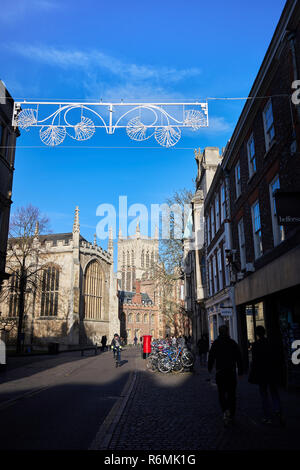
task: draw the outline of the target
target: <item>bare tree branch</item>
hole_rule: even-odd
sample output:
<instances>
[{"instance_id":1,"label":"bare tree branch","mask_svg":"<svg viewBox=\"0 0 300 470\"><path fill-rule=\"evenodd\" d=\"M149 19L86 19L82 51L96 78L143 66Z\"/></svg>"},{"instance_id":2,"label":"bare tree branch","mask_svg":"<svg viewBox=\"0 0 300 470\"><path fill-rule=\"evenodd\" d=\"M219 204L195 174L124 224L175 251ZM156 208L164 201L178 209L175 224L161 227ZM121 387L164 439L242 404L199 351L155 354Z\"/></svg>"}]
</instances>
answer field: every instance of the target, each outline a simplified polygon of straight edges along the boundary
<instances>
[{"instance_id":1,"label":"bare tree branch","mask_svg":"<svg viewBox=\"0 0 300 470\"><path fill-rule=\"evenodd\" d=\"M38 237L41 232L49 231L49 222L48 218L42 215L39 208L35 207L30 204L29 206L17 208L10 221L8 247L8 253L6 265L11 276L11 280L3 287L1 294L1 301L6 295L6 299L13 294L17 300L17 313L16 322L18 326L17 345L17 352L21 351L21 338L23 321L28 294L31 293L36 296L41 286L41 279L40 274L43 269L43 258L45 255L45 251L38 242Z\"/></svg>"}]
</instances>

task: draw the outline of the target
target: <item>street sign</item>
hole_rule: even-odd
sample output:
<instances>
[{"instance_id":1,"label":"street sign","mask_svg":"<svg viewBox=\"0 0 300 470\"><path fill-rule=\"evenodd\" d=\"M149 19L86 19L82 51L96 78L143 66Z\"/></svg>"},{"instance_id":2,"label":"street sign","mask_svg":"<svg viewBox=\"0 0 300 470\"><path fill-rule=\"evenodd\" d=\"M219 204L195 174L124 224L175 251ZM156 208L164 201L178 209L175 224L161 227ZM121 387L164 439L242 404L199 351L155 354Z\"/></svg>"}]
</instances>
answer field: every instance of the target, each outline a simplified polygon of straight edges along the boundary
<instances>
[{"instance_id":1,"label":"street sign","mask_svg":"<svg viewBox=\"0 0 300 470\"><path fill-rule=\"evenodd\" d=\"M221 316L232 316L232 307L220 307L220 312Z\"/></svg>"},{"instance_id":2,"label":"street sign","mask_svg":"<svg viewBox=\"0 0 300 470\"><path fill-rule=\"evenodd\" d=\"M288 192L277 190L274 195L275 199L276 208L276 212L278 220L278 225L292 225L300 223L300 192Z\"/></svg>"}]
</instances>

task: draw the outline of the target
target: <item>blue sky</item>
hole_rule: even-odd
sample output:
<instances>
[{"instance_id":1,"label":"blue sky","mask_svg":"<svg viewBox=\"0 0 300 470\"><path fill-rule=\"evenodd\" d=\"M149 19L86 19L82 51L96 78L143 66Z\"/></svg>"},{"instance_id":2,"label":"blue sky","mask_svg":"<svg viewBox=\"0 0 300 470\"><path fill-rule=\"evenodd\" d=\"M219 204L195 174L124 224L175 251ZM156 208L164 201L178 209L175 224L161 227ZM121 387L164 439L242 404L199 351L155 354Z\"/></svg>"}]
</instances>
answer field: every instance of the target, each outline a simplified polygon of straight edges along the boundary
<instances>
[{"instance_id":1,"label":"blue sky","mask_svg":"<svg viewBox=\"0 0 300 470\"><path fill-rule=\"evenodd\" d=\"M234 1L170 0L148 2L135 0L96 1L20 0L2 0L1 29L1 77L14 99L66 100L147 101L190 101L208 97L238 97L247 96L273 34L285 2L281 0L253 0L249 2ZM153 148L131 142L122 129L110 137L101 130L87 144L73 142L73 148L50 148L43 146L35 129L23 133L18 140L13 191L14 208L31 202L50 217L52 232L67 232L72 230L73 216L75 205L80 207L81 233L91 241L99 219L95 213L99 204L110 203L118 209L118 195L128 195L128 204L143 203L150 207L150 203L161 203L176 190L186 187L192 188L196 173L193 148L211 146L224 147L230 137L243 106L244 101L209 101L210 128L194 132L186 131L175 148L165 149L153 143Z\"/></svg>"}]
</instances>

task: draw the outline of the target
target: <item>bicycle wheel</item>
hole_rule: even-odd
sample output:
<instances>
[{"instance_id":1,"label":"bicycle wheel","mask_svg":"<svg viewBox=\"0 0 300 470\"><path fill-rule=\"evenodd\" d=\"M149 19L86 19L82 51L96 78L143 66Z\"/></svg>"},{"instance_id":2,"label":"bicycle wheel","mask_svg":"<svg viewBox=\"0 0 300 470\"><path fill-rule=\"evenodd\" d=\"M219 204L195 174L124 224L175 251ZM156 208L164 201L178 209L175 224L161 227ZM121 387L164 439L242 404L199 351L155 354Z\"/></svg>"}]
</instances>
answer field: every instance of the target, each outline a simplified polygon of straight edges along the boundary
<instances>
[{"instance_id":1,"label":"bicycle wheel","mask_svg":"<svg viewBox=\"0 0 300 470\"><path fill-rule=\"evenodd\" d=\"M158 370L162 373L167 373L171 371L172 367L172 362L170 361L168 357L164 357L166 358L161 358L158 362Z\"/></svg>"},{"instance_id":2,"label":"bicycle wheel","mask_svg":"<svg viewBox=\"0 0 300 470\"><path fill-rule=\"evenodd\" d=\"M188 352L183 352L181 357L181 361L182 361L184 367L190 367L194 364L194 360L193 356L191 352L187 351Z\"/></svg>"},{"instance_id":3,"label":"bicycle wheel","mask_svg":"<svg viewBox=\"0 0 300 470\"><path fill-rule=\"evenodd\" d=\"M184 366L180 358L180 356L176 361L173 367L173 371L177 373L181 372L183 370Z\"/></svg>"},{"instance_id":4,"label":"bicycle wheel","mask_svg":"<svg viewBox=\"0 0 300 470\"><path fill-rule=\"evenodd\" d=\"M157 364L157 360L155 356L149 356L147 359L147 361L146 365L147 369L151 371L155 371L157 367L156 362Z\"/></svg>"}]
</instances>

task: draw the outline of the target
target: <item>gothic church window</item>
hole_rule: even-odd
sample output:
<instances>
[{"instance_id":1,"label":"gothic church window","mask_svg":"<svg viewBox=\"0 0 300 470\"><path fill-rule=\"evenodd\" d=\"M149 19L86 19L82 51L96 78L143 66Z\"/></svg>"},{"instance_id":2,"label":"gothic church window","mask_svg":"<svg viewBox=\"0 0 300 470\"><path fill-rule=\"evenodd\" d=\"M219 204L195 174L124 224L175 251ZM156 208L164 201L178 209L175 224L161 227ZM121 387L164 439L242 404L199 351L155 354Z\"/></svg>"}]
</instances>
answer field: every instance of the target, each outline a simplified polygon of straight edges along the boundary
<instances>
[{"instance_id":1,"label":"gothic church window","mask_svg":"<svg viewBox=\"0 0 300 470\"><path fill-rule=\"evenodd\" d=\"M42 275L42 284L41 307L41 316L58 316L58 303L59 281L59 271L57 267L53 266L49 266L43 270Z\"/></svg>"},{"instance_id":2,"label":"gothic church window","mask_svg":"<svg viewBox=\"0 0 300 470\"><path fill-rule=\"evenodd\" d=\"M144 258L144 250L142 250L141 259L141 267L144 268L145 261Z\"/></svg>"},{"instance_id":3,"label":"gothic church window","mask_svg":"<svg viewBox=\"0 0 300 470\"><path fill-rule=\"evenodd\" d=\"M129 270L126 274L126 289L128 292L131 291L131 273Z\"/></svg>"},{"instance_id":4,"label":"gothic church window","mask_svg":"<svg viewBox=\"0 0 300 470\"><path fill-rule=\"evenodd\" d=\"M102 315L102 299L103 281L103 277L100 265L97 261L92 261L88 266L86 270L85 277L85 290L84 288L85 296L84 294L85 302L85 318L97 320L101 319Z\"/></svg>"},{"instance_id":5,"label":"gothic church window","mask_svg":"<svg viewBox=\"0 0 300 470\"><path fill-rule=\"evenodd\" d=\"M17 271L12 274L10 278L10 286L9 307L9 317L13 317L17 316L18 310L18 303L19 283L19 271Z\"/></svg>"}]
</instances>

